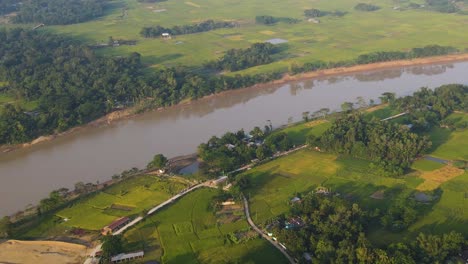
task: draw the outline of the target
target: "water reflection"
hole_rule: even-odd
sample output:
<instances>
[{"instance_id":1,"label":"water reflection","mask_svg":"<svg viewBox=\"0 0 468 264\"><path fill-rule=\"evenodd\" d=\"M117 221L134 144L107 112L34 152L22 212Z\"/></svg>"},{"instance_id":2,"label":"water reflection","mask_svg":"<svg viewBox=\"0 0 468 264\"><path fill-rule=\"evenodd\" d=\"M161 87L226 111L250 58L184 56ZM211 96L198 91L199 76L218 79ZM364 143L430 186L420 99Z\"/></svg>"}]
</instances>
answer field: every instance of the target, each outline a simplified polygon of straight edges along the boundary
<instances>
[{"instance_id":1,"label":"water reflection","mask_svg":"<svg viewBox=\"0 0 468 264\"><path fill-rule=\"evenodd\" d=\"M468 63L458 63L450 65L414 67L379 71L368 73L321 78L282 85L272 85L232 91L198 100L186 105L172 107L164 110L151 112L104 127L87 129L37 146L0 156L0 215L10 213L44 197L52 190L61 187L73 188L73 184L79 181L92 182L107 180L112 175L132 167L143 167L155 153L162 153L169 157L196 152L197 145L213 136L242 128L247 131L258 125L263 126L269 119L274 126L285 124L293 117L295 121L301 119L301 113L306 111L313 112L322 108L339 109L343 101L355 101L356 97L362 96L364 100L375 99L384 92L394 92L398 95L408 95L422 86L433 87L449 83L468 83Z\"/></svg>"}]
</instances>

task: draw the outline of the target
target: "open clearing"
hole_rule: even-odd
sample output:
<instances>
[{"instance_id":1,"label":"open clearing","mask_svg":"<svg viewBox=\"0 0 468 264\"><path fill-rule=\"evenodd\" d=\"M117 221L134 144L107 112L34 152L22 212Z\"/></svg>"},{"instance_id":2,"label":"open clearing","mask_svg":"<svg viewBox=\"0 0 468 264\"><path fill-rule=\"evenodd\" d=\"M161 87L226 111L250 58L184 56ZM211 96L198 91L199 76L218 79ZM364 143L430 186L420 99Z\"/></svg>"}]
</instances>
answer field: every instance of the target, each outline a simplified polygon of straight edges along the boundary
<instances>
[{"instance_id":1,"label":"open clearing","mask_svg":"<svg viewBox=\"0 0 468 264\"><path fill-rule=\"evenodd\" d=\"M428 172L424 172L419 176L426 181L422 183L415 188L422 191L433 190L439 187L443 183L463 174L464 170L448 165L447 165L442 168L438 169Z\"/></svg>"},{"instance_id":2,"label":"open clearing","mask_svg":"<svg viewBox=\"0 0 468 264\"><path fill-rule=\"evenodd\" d=\"M210 209L210 203L218 191L213 189L200 189L187 195L172 205L145 220L134 228L125 233L125 237L130 243L128 250L145 250L145 260L160 260L164 263L287 263L279 251L257 236L248 241L237 244L230 241L227 237L228 233L247 232L251 229L243 216L232 222L223 220Z\"/></svg>"},{"instance_id":3,"label":"open clearing","mask_svg":"<svg viewBox=\"0 0 468 264\"><path fill-rule=\"evenodd\" d=\"M302 123L287 127L278 132L283 132L288 134L292 141L296 145L300 145L305 144L307 137L310 135L320 136L324 132L331 126L330 122L326 120L316 120L308 122Z\"/></svg>"},{"instance_id":4,"label":"open clearing","mask_svg":"<svg viewBox=\"0 0 468 264\"><path fill-rule=\"evenodd\" d=\"M60 263L75 264L82 263L86 256L87 251L87 247L81 245L62 242L50 241L29 241L9 240L0 244L0 263L30 263L41 264Z\"/></svg>"},{"instance_id":5,"label":"open clearing","mask_svg":"<svg viewBox=\"0 0 468 264\"><path fill-rule=\"evenodd\" d=\"M288 40L287 47L274 63L241 71L245 74L287 69L292 62L302 63L315 60L334 61L356 58L359 54L377 51L402 50L433 44L454 46L462 50L467 47L468 38L463 30L459 30L460 26L466 24L467 16L432 12L425 10L413 10L399 11L393 10L395 3L390 0L377 0L372 3L383 7L375 12L355 12L354 7L360 0L311 1L307 0L285 1L275 0L271 1L263 0L259 1L243 0L236 1L218 0L180 1L163 1L156 4L141 3L136 0L115 0L105 16L90 22L64 26L51 26L41 29L75 36L91 44L106 42L109 35L116 39L130 39L138 41L137 45L108 48L99 51L104 54L121 55L137 52L141 53L144 62L151 65L176 65L199 66L205 62L220 57L224 51L233 48L245 48L256 42L264 42L272 37L258 32L275 32L275 36ZM233 21L239 22L240 27L180 36L168 41L157 39L144 39L138 33L143 26L159 25L165 27L190 24L207 19ZM316 8L327 11L341 10L349 13L342 17L327 16L320 18L321 24L308 23L304 15L304 9ZM277 17L288 17L302 20L298 24L277 23L273 25L255 25L255 16L270 15ZM223 35L241 33L242 39L224 39ZM127 9L128 16L121 17L123 7ZM174 45L181 40L185 45ZM165 12L154 12L154 10L165 10Z\"/></svg>"}]
</instances>

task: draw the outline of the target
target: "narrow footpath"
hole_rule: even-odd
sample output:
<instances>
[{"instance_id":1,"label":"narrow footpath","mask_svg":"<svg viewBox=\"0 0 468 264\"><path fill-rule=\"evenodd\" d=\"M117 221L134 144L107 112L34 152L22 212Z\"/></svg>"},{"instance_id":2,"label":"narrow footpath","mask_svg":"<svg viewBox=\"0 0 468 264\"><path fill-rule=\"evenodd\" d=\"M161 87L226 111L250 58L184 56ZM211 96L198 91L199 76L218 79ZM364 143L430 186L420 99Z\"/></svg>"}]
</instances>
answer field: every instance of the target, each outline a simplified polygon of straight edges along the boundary
<instances>
[{"instance_id":1,"label":"narrow footpath","mask_svg":"<svg viewBox=\"0 0 468 264\"><path fill-rule=\"evenodd\" d=\"M247 200L244 195L243 197L245 214L248 222L251 227L265 239L278 249L289 261L291 264L295 264L296 263L292 257L287 253L285 249L280 246L279 244L257 227L253 221L250 216L249 207L249 205Z\"/></svg>"}]
</instances>

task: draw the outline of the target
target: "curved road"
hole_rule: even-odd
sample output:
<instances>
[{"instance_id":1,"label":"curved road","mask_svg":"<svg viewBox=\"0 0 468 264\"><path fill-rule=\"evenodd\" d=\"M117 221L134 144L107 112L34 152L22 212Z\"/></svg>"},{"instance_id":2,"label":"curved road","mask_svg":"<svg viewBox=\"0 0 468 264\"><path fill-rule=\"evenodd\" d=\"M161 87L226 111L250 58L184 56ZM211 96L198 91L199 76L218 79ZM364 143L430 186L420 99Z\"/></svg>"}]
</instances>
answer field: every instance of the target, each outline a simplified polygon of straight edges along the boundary
<instances>
[{"instance_id":1,"label":"curved road","mask_svg":"<svg viewBox=\"0 0 468 264\"><path fill-rule=\"evenodd\" d=\"M247 220L250 226L265 239L271 243L274 246L288 259L290 263L294 264L296 263L292 257L288 254L284 248L283 248L276 242L270 237L263 232L257 227L253 221L250 216L249 207L247 199L243 196L245 214L247 218Z\"/></svg>"}]
</instances>

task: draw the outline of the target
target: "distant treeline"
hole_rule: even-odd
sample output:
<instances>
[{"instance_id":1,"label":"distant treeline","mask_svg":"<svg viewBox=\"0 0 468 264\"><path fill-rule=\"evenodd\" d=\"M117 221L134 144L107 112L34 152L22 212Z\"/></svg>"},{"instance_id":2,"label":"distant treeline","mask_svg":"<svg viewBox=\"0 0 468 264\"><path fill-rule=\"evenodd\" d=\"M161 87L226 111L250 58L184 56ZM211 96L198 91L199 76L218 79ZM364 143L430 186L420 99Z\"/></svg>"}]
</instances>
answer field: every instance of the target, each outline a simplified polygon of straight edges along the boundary
<instances>
[{"instance_id":1,"label":"distant treeline","mask_svg":"<svg viewBox=\"0 0 468 264\"><path fill-rule=\"evenodd\" d=\"M156 3L168 1L166 0L138 0L138 2L147 3Z\"/></svg>"},{"instance_id":2,"label":"distant treeline","mask_svg":"<svg viewBox=\"0 0 468 264\"><path fill-rule=\"evenodd\" d=\"M468 5L468 1L466 0L454 0L456 1L448 0L425 0L427 7L432 10L439 12L446 13L452 13L459 12L460 8L457 6L457 2L464 3L462 4Z\"/></svg>"},{"instance_id":3,"label":"distant treeline","mask_svg":"<svg viewBox=\"0 0 468 264\"><path fill-rule=\"evenodd\" d=\"M430 45L424 47L418 48L414 48L410 51L406 52L394 51L388 51L376 52L365 54L359 55L356 59L352 60L333 62L318 61L306 63L301 66L297 65L292 65L289 71L293 74L297 74L303 72L319 70L340 67L347 67L355 65L389 61L409 59L443 55L452 54L458 52L456 48L448 46Z\"/></svg>"},{"instance_id":4,"label":"distant treeline","mask_svg":"<svg viewBox=\"0 0 468 264\"><path fill-rule=\"evenodd\" d=\"M17 11L20 5L18 0L4 0L0 1L0 15L4 15L12 12Z\"/></svg>"},{"instance_id":5,"label":"distant treeline","mask_svg":"<svg viewBox=\"0 0 468 264\"><path fill-rule=\"evenodd\" d=\"M49 25L61 25L78 23L90 20L103 15L105 6L107 1L105 0L27 0L22 2L21 7L17 15L12 21L16 23L43 23Z\"/></svg>"},{"instance_id":6,"label":"distant treeline","mask_svg":"<svg viewBox=\"0 0 468 264\"><path fill-rule=\"evenodd\" d=\"M376 5L364 3L359 3L353 8L356 10L360 11L364 11L368 12L375 11L380 9L380 7Z\"/></svg>"},{"instance_id":7,"label":"distant treeline","mask_svg":"<svg viewBox=\"0 0 468 264\"><path fill-rule=\"evenodd\" d=\"M272 62L273 58L270 56L277 51L276 47L270 43L254 43L251 47L244 49L232 49L227 51L224 56L217 61L210 62L204 65L205 67L213 69L222 70L236 71L259 65L267 64Z\"/></svg>"},{"instance_id":8,"label":"distant treeline","mask_svg":"<svg viewBox=\"0 0 468 264\"><path fill-rule=\"evenodd\" d=\"M218 92L245 87L278 79L284 75L285 71L250 75L223 76L206 73L200 74L183 67L163 68L143 75L144 66L140 61L140 55L135 53L127 57L97 57L89 47L64 37L41 32L19 29L3 30L0 33L0 81L8 84L2 88L1 93L12 96L16 101L38 105L34 110L26 110L19 104L3 104L0 108L0 144L10 144L26 142L42 135L64 131L74 126L84 124L116 109L137 105L139 109L169 106L186 99L195 99ZM429 46L422 48L416 48L409 52L380 52L363 55L354 60L328 63L319 61L305 64L301 66L292 65L289 72L293 74L321 69L375 62L446 54L457 51L453 47ZM278 49L270 43L257 43L246 49L238 49L230 50L217 61L208 63L204 66L210 69L234 71L273 62L272 56Z\"/></svg>"},{"instance_id":9,"label":"distant treeline","mask_svg":"<svg viewBox=\"0 0 468 264\"><path fill-rule=\"evenodd\" d=\"M236 23L223 21L206 20L200 23L191 25L175 26L171 28L167 28L159 26L149 27L144 27L140 33L143 37L148 38L153 38L160 37L162 33L168 33L172 35L179 35L190 34L209 31L221 28L232 28L236 26Z\"/></svg>"},{"instance_id":10,"label":"distant treeline","mask_svg":"<svg viewBox=\"0 0 468 264\"><path fill-rule=\"evenodd\" d=\"M255 19L256 23L259 24L263 24L268 25L275 24L279 22L281 22L289 24L295 24L300 22L300 20L298 19L286 17L280 17L268 16L264 15L266 16L256 16Z\"/></svg>"},{"instance_id":11,"label":"distant treeline","mask_svg":"<svg viewBox=\"0 0 468 264\"><path fill-rule=\"evenodd\" d=\"M324 11L317 9L308 9L304 11L304 15L307 17L313 18L327 16L336 16L340 17L345 15L348 13L344 11Z\"/></svg>"}]
</instances>

